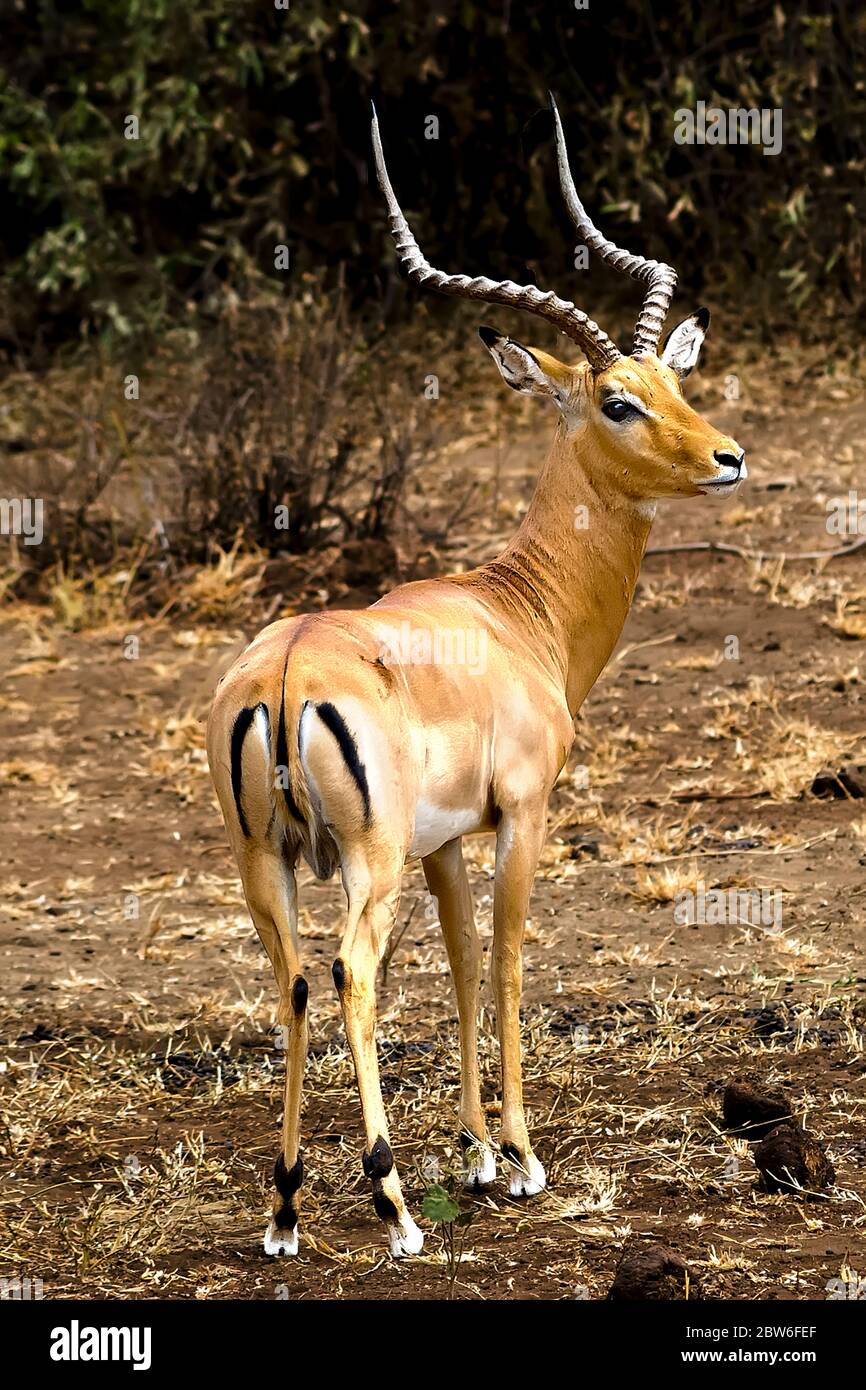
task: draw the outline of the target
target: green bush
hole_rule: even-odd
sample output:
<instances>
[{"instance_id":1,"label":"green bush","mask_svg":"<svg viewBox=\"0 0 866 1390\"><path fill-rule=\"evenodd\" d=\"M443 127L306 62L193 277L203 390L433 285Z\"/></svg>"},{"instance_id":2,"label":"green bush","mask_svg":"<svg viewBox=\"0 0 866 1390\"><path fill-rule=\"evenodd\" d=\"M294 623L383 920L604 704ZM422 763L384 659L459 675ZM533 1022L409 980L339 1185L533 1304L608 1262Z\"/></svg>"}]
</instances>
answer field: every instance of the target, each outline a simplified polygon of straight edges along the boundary
<instances>
[{"instance_id":1,"label":"green bush","mask_svg":"<svg viewBox=\"0 0 866 1390\"><path fill-rule=\"evenodd\" d=\"M0 180L5 206L5 254L0 271L0 340L22 353L86 332L114 340L155 333L229 287L240 294L269 281L280 295L287 277L274 268L274 245L289 245L293 275L343 267L356 299L393 304L396 276L379 197L369 186L369 98L376 96L395 183L431 255L447 266L554 284L563 293L576 293L571 234L556 188L546 91L557 91L585 200L614 238L679 264L684 282L737 302L747 284L761 320L811 319L830 308L863 318L864 301L866 14L845 0L779 5L760 0L695 7L690 1L559 3L457 0L359 0L351 11L317 0L292 0L288 11L263 0L35 0L5 13L0 66ZM673 112L700 99L717 105L782 107L785 146L774 159L749 146L675 146ZM425 140L425 117L440 119L439 140ZM125 138L130 115L139 119L139 139Z\"/></svg>"}]
</instances>

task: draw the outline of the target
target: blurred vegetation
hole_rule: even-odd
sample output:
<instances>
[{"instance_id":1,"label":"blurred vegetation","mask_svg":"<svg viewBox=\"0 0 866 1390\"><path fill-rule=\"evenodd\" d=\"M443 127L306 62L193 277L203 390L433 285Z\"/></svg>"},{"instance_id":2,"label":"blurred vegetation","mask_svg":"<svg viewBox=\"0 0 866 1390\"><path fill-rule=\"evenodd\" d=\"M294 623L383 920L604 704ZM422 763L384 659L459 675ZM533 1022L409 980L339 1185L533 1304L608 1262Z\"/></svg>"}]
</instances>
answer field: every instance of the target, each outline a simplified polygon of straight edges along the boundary
<instances>
[{"instance_id":1,"label":"blurred vegetation","mask_svg":"<svg viewBox=\"0 0 866 1390\"><path fill-rule=\"evenodd\" d=\"M458 511L464 516L473 489L419 506L420 479L444 457L445 425L425 397L420 367L407 388L406 363L412 354L410 326L374 336L364 335L347 311L345 291L316 284L279 300L264 296L229 305L204 333L192 327L171 330L149 355L145 380L121 370L112 356L90 349L46 371L12 370L6 374L0 421L3 487L13 495L47 497L42 543L31 546L12 540L0 559L0 598L44 598L59 575L98 594L124 560L123 593L134 583L149 611L175 605L185 571L205 565L238 575L238 548L253 553L264 577L297 594L322 587L323 565L331 585L373 587L433 553ZM442 388L454 396L456 356L431 328L428 349L443 359Z\"/></svg>"},{"instance_id":2,"label":"blurred vegetation","mask_svg":"<svg viewBox=\"0 0 866 1390\"><path fill-rule=\"evenodd\" d=\"M863 326L866 202L866 9L844 0L775 4L768 0L737 0L697 7L689 0L592 0L584 11L569 1L358 0L350 13L320 0L294 0L286 11L263 0L19 0L5 6L0 65L0 187L5 208L0 286L0 345L21 362L37 363L63 342L96 335L110 348L127 339L155 340L167 324L221 312L225 296L276 295L306 275L344 275L353 303L393 316L402 297L380 199L369 183L369 99L377 99L393 180L429 255L447 267L537 281L585 299L572 262L573 237L557 193L546 90L557 92L584 198L611 236L647 254L673 259L690 289L712 286L712 301L739 301L747 288L753 321L765 328L791 321L818 334L836 317ZM676 146L673 113L700 100L712 105L783 108L784 144L776 158L748 146ZM289 274L273 267L277 244L289 247ZM439 118L439 139L425 139L427 117ZM128 139L130 115L139 118L138 139Z\"/></svg>"}]
</instances>

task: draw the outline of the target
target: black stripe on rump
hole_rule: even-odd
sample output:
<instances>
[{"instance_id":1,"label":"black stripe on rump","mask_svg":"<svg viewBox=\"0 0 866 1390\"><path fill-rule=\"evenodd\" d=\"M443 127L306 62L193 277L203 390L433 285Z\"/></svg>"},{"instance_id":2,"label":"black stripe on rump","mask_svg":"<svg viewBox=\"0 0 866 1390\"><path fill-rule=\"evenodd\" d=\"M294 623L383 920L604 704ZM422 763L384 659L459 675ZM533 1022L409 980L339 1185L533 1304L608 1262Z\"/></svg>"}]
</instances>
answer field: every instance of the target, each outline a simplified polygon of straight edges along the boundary
<instances>
[{"instance_id":1,"label":"black stripe on rump","mask_svg":"<svg viewBox=\"0 0 866 1390\"><path fill-rule=\"evenodd\" d=\"M266 705L261 703L254 707L245 707L240 710L234 722L231 738L231 783L240 827L245 837L249 837L250 832L241 801L242 765L242 752L245 737L258 709L262 709L268 714Z\"/></svg>"},{"instance_id":2,"label":"black stripe on rump","mask_svg":"<svg viewBox=\"0 0 866 1390\"><path fill-rule=\"evenodd\" d=\"M325 725L336 739L346 765L357 785L363 801L365 820L365 824L370 825L371 814L369 790L365 768L360 759L356 742L341 716L333 704L329 702L324 702L317 705L317 712Z\"/></svg>"},{"instance_id":3,"label":"black stripe on rump","mask_svg":"<svg viewBox=\"0 0 866 1390\"><path fill-rule=\"evenodd\" d=\"M286 806L290 815L300 824L305 824L304 819L298 807L293 795L290 784L285 714L285 694L286 676L289 654L287 650L282 680L281 691L281 699L278 723L276 755L276 765L284 769L285 784L282 788Z\"/></svg>"}]
</instances>

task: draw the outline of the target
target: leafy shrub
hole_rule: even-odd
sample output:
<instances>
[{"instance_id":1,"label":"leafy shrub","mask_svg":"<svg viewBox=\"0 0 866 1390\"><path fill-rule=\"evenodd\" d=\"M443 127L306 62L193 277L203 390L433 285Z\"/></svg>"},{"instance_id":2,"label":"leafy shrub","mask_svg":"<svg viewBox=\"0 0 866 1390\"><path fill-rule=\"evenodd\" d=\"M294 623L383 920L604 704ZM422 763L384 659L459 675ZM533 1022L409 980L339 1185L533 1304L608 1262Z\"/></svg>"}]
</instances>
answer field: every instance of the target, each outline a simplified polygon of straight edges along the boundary
<instances>
[{"instance_id":1,"label":"leafy shrub","mask_svg":"<svg viewBox=\"0 0 866 1390\"><path fill-rule=\"evenodd\" d=\"M863 314L864 124L866 117L866 18L849 0L735 1L719 8L675 0L661 7L634 0L577 10L571 5L361 0L348 11L316 0L282 9L252 0L38 0L6 10L0 69L0 185L5 199L5 258L0 275L0 338L20 353L92 330L112 341L157 333L228 282L243 296L268 284L279 298L286 278L274 269L274 246L288 245L295 274L343 265L355 297L393 300L397 279L379 198L369 184L369 96L378 100L395 181L433 256L453 267L540 280L574 294L570 230L556 189L545 91L556 90L571 139L573 162L590 206L614 238L676 261L695 290L705 281L737 304L747 283L763 322L841 308ZM785 144L774 159L746 146L676 146L673 113L701 99L711 105L783 107ZM424 139L429 115L440 119L439 140ZM139 118L139 139L127 139L129 116Z\"/></svg>"}]
</instances>

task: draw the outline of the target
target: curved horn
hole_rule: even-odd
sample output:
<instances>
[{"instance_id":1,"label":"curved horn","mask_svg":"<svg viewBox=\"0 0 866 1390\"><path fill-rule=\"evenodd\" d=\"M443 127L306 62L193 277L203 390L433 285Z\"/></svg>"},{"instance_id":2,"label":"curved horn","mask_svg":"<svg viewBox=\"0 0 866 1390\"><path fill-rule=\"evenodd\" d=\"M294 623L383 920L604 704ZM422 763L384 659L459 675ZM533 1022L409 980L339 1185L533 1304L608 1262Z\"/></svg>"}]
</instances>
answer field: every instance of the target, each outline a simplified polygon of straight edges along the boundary
<instances>
[{"instance_id":1,"label":"curved horn","mask_svg":"<svg viewBox=\"0 0 866 1390\"><path fill-rule=\"evenodd\" d=\"M410 279L423 286L431 286L441 293L471 300L479 300L527 310L554 324L583 350L594 371L603 370L621 357L620 351L600 327L571 302L560 299L551 291L544 293L534 286L521 286L511 281L494 281L484 276L450 275L432 266L424 257L404 217L395 195L386 169L376 113L374 105L372 121L372 138L378 182L387 204L392 232L400 260Z\"/></svg>"},{"instance_id":2,"label":"curved horn","mask_svg":"<svg viewBox=\"0 0 866 1390\"><path fill-rule=\"evenodd\" d=\"M671 266L630 253L603 236L592 222L579 197L571 174L563 129L555 99L551 92L550 100L554 118L560 185L569 213L576 228L587 244L604 262L646 284L647 288L634 331L634 354L656 352L662 328L677 282L677 273Z\"/></svg>"}]
</instances>

